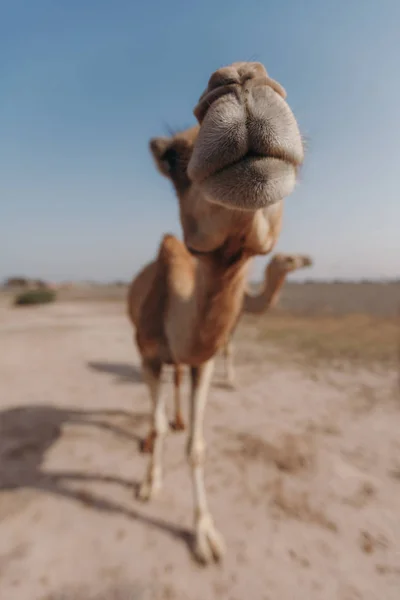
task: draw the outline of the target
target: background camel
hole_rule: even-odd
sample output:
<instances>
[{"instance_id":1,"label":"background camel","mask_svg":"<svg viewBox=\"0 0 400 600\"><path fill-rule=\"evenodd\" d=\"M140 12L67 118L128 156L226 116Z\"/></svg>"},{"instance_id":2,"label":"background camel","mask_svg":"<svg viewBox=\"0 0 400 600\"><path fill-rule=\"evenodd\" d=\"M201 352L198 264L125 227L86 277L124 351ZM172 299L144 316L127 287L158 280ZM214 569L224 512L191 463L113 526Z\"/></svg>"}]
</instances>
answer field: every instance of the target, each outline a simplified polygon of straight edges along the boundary
<instances>
[{"instance_id":1,"label":"background camel","mask_svg":"<svg viewBox=\"0 0 400 600\"><path fill-rule=\"evenodd\" d=\"M253 294L247 289L245 290L242 312L247 313L263 313L277 304L285 280L288 274L298 269L313 265L310 257L305 255L276 253L270 260L265 269L262 289L257 294ZM136 328L143 301L149 292L152 280L151 275L155 260L144 267L132 281L128 289L127 304L128 314L133 326ZM176 431L184 430L185 426L181 410L181 387L183 372L183 366L177 363L174 367L174 418L170 423L172 429ZM223 347L225 374L225 381L228 386L234 386L233 352L234 351L232 338ZM141 445L142 452L151 452L153 441L152 427Z\"/></svg>"},{"instance_id":2,"label":"background camel","mask_svg":"<svg viewBox=\"0 0 400 600\"><path fill-rule=\"evenodd\" d=\"M149 500L161 487L163 442L167 429L164 400L160 392L160 381L163 364L188 364L191 368L190 425L187 452L192 474L195 510L195 556L204 563L221 558L224 552L224 543L214 524L208 508L203 475L205 448L203 433L203 419L216 353L227 341L240 315L249 260L255 255L269 253L276 243L281 229L283 198L293 191L299 166L303 160L303 146L297 123L285 99L286 93L278 83L270 79L261 63L235 63L214 73L194 112L200 125L169 138L156 138L149 143L159 171L173 183L178 198L184 243L169 234L163 237L155 265L151 269L151 284L138 316L136 338L142 361L143 372L153 403L153 446L146 474L139 490L141 500Z\"/></svg>"},{"instance_id":3,"label":"background camel","mask_svg":"<svg viewBox=\"0 0 400 600\"><path fill-rule=\"evenodd\" d=\"M261 314L277 305L284 283L288 274L302 268L312 266L312 260L308 255L276 253L270 260L265 269L262 289L258 293L252 294L247 288L245 293L243 302L242 313L251 313ZM225 373L225 384L229 387L234 387L235 383L235 378L233 362L233 357L234 347L232 339L233 331L231 337L223 348Z\"/></svg>"}]
</instances>

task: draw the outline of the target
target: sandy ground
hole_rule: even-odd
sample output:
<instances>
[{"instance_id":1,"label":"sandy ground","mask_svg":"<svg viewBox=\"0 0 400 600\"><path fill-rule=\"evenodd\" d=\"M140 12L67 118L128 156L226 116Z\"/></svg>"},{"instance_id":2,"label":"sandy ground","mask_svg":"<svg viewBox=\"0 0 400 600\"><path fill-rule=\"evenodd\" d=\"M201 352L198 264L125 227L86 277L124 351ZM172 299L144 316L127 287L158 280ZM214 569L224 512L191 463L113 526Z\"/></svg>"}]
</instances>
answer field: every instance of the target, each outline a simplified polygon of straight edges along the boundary
<instances>
[{"instance_id":1,"label":"sandy ground","mask_svg":"<svg viewBox=\"0 0 400 600\"><path fill-rule=\"evenodd\" d=\"M148 459L138 452L138 439L147 431L149 402L138 368L138 356L120 304L71 303L31 309L0 308L0 598L6 600L67 599L117 598L121 600L167 599L290 600L301 598L309 600L396 600L400 599L400 410L394 374L375 374L368 371L322 372L312 376L290 364L238 364L239 389L233 392L218 387L218 367L205 421L208 452L206 479L213 516L227 543L228 551L224 564L203 568L194 563L189 550L192 518L192 499L189 474L184 454L185 434L170 434L166 441L164 490L149 506L135 500L135 491ZM167 380L164 392L171 395L171 383Z\"/></svg>"}]
</instances>

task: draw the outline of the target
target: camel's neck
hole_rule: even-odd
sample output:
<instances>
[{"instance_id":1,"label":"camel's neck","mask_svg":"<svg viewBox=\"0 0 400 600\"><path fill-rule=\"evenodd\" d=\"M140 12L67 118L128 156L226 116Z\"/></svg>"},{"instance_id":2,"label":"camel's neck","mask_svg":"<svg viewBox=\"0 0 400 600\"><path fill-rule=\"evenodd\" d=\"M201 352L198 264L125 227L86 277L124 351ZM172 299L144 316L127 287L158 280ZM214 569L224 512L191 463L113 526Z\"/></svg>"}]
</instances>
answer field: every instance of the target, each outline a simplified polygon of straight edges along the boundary
<instances>
[{"instance_id":1,"label":"camel's neck","mask_svg":"<svg viewBox=\"0 0 400 600\"><path fill-rule=\"evenodd\" d=\"M225 343L235 326L242 307L248 259L240 258L235 263L228 266L218 264L204 265L199 265L204 285L199 314L199 325L193 347L201 349L206 353L214 353Z\"/></svg>"},{"instance_id":2,"label":"camel's neck","mask_svg":"<svg viewBox=\"0 0 400 600\"><path fill-rule=\"evenodd\" d=\"M172 354L178 362L201 363L211 358L226 341L234 327L241 310L245 285L248 258L239 253L224 255L221 251L195 260L191 257L192 269L183 269L183 263L175 272L170 280L173 284L169 290L168 315L166 321L166 333Z\"/></svg>"},{"instance_id":3,"label":"camel's neck","mask_svg":"<svg viewBox=\"0 0 400 600\"><path fill-rule=\"evenodd\" d=\"M243 304L243 312L248 313L259 313L264 312L276 305L279 299L286 276L284 273L281 276L272 278L267 271L265 277L262 291L256 295L252 295L247 292L245 294Z\"/></svg>"}]
</instances>

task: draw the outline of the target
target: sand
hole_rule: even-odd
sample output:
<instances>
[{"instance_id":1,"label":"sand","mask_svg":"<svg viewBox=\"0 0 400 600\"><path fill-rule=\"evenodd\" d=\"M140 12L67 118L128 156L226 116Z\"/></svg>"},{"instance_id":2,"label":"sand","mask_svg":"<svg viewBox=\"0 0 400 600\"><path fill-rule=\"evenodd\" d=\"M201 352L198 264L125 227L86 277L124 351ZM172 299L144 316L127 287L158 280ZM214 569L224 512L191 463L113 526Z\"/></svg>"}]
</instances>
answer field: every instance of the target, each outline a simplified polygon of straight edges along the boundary
<instances>
[{"instance_id":1,"label":"sand","mask_svg":"<svg viewBox=\"0 0 400 600\"><path fill-rule=\"evenodd\" d=\"M24 309L0 308L0 596L1 600L88 599L142 600L153 599L306 600L398 600L400 594L400 410L395 372L372 372L368 369L322 370L316 375L285 361L253 365L246 362L237 365L238 387L234 392L220 387L221 366L219 361L207 409L205 431L207 446L206 482L213 516L227 543L227 556L222 564L203 568L193 560L190 550L192 526L192 495L185 453L186 432L168 434L165 446L165 475L163 491L149 504L141 504L134 496L148 459L138 451L138 442L147 430L150 403L140 375L138 355L121 304L83 302ZM171 398L167 406L172 415L172 387L168 371L163 391Z\"/></svg>"}]
</instances>

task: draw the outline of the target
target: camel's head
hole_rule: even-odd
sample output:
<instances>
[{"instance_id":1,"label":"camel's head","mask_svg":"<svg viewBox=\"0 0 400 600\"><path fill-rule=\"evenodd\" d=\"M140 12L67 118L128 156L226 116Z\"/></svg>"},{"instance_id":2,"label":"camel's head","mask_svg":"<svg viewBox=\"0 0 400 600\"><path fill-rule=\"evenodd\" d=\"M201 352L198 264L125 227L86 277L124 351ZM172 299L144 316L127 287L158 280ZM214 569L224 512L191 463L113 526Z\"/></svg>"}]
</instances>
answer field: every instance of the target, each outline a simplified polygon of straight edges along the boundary
<instances>
[{"instance_id":1,"label":"camel's head","mask_svg":"<svg viewBox=\"0 0 400 600\"><path fill-rule=\"evenodd\" d=\"M303 145L296 121L285 99L285 90L269 77L261 63L236 63L215 72L194 111L199 125L170 137L155 138L150 141L150 148L159 171L173 182L180 204L180 214L186 245L199 252L208 252L222 245L233 231L240 234L253 227L255 243L253 247L256 253L269 252L271 245L268 235L271 221L278 222L281 209L276 207L284 197L291 193L295 184L297 171L303 160ZM257 217L255 230L252 222L257 211Z\"/></svg>"},{"instance_id":2,"label":"camel's head","mask_svg":"<svg viewBox=\"0 0 400 600\"><path fill-rule=\"evenodd\" d=\"M200 129L188 167L188 174L191 180L201 186L213 202L242 210L254 210L265 207L282 199L291 193L295 184L297 171L303 160L303 144L296 120L285 99L287 93L278 83L269 77L263 65L259 63L239 62L218 70L211 76L207 87L194 111L200 125Z\"/></svg>"},{"instance_id":3,"label":"camel's head","mask_svg":"<svg viewBox=\"0 0 400 600\"><path fill-rule=\"evenodd\" d=\"M303 268L312 266L313 262L311 258L307 255L277 253L272 257L267 266L267 271L269 276L285 276L291 272Z\"/></svg>"}]
</instances>

